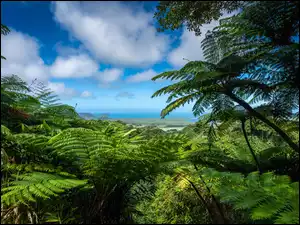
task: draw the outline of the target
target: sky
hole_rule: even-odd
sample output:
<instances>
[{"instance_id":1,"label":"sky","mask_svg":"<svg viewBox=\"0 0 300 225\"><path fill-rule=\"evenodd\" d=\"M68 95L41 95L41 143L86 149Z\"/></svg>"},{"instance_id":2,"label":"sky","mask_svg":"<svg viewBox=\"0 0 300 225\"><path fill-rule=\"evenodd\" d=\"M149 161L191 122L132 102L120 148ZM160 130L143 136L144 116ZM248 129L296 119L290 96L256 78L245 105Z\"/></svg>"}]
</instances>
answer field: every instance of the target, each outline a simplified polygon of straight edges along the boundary
<instances>
[{"instance_id":1,"label":"sky","mask_svg":"<svg viewBox=\"0 0 300 225\"><path fill-rule=\"evenodd\" d=\"M168 81L151 81L152 77L163 72L180 68L187 63L183 58L190 60L204 60L201 43L206 32L218 25L218 20L202 26L202 36L195 37L194 32L189 32L185 27L178 31L156 32L157 23L153 17L157 2L118 2L114 1L106 2L82 2L76 1L68 2L64 1L54 2L11 2L1 1L1 22L11 29L9 35L1 37L1 55L5 56L7 60L1 60L1 76L16 74L29 83L36 79L44 83L54 92L58 95L63 103L75 106L78 112L125 112L129 111L142 112L160 112L166 105L167 96L151 98L152 94L157 90L172 83ZM192 103L175 110L179 112L192 112Z\"/></svg>"}]
</instances>

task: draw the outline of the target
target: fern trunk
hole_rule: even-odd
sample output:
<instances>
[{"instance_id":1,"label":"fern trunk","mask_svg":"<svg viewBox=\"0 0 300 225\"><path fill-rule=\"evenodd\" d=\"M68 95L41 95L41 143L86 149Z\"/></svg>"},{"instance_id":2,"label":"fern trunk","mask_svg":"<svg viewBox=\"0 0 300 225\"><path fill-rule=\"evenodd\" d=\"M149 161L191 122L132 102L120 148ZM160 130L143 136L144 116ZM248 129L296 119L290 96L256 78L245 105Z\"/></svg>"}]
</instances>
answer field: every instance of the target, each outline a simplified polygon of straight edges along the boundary
<instances>
[{"instance_id":1,"label":"fern trunk","mask_svg":"<svg viewBox=\"0 0 300 225\"><path fill-rule=\"evenodd\" d=\"M203 204L206 208L210 216L213 223L220 224L226 224L223 217L219 216L218 213L214 213L214 209L210 206L209 206L205 200L201 195L196 187L193 182L186 178L185 178L191 185L195 191L197 195Z\"/></svg>"},{"instance_id":2,"label":"fern trunk","mask_svg":"<svg viewBox=\"0 0 300 225\"><path fill-rule=\"evenodd\" d=\"M249 149L256 164L258 170L260 174L262 174L262 170L261 170L259 162L257 158L251 145L250 144L246 131L245 126L245 120L240 121L242 122L242 128L243 134Z\"/></svg>"},{"instance_id":3,"label":"fern trunk","mask_svg":"<svg viewBox=\"0 0 300 225\"><path fill-rule=\"evenodd\" d=\"M275 130L283 139L290 147L298 153L299 153L299 146L295 143L292 140L286 133L275 124L273 123L261 114L252 108L248 103L243 100L239 98L231 92L224 93L234 101L242 106L247 110L255 117L263 122Z\"/></svg>"},{"instance_id":4,"label":"fern trunk","mask_svg":"<svg viewBox=\"0 0 300 225\"><path fill-rule=\"evenodd\" d=\"M200 178L202 182L206 188L208 192L211 196L215 205L219 212L219 213L223 219L225 224L229 224L229 222L226 218L221 207L221 206L217 200L214 195L211 191L210 188L209 188L201 175L199 175ZM194 165L194 169L195 168L197 172L198 170L198 169L195 163Z\"/></svg>"}]
</instances>

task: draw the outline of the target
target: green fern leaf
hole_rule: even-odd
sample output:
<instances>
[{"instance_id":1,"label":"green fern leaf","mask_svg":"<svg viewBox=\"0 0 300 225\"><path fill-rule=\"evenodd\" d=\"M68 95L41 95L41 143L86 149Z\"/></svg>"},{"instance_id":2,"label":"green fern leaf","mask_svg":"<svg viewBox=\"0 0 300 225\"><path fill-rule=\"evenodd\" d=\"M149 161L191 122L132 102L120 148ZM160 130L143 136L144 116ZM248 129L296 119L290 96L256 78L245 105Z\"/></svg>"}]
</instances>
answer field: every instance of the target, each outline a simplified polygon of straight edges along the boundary
<instances>
[{"instance_id":1,"label":"green fern leaf","mask_svg":"<svg viewBox=\"0 0 300 225\"><path fill-rule=\"evenodd\" d=\"M8 205L16 203L19 201L16 197L21 195L23 199L27 201L36 201L35 197L39 197L45 199L51 198L59 195L56 193L61 193L68 189L84 185L87 181L83 180L71 179L57 175L38 172L31 172L33 173L24 174L17 176L18 180L8 183L8 186L1 189L4 194L1 196L1 200L4 204Z\"/></svg>"}]
</instances>

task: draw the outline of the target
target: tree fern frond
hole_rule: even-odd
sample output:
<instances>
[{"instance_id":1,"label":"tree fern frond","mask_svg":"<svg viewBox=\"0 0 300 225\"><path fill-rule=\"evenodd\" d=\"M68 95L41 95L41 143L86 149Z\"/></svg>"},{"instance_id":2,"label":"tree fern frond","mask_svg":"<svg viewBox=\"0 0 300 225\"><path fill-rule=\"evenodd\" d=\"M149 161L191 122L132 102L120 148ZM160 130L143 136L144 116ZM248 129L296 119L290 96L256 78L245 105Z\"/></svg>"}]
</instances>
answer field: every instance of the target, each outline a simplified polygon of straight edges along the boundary
<instances>
[{"instance_id":1,"label":"tree fern frond","mask_svg":"<svg viewBox=\"0 0 300 225\"><path fill-rule=\"evenodd\" d=\"M1 135L4 135L11 136L12 134L10 130L10 129L3 125L1 125Z\"/></svg>"},{"instance_id":2,"label":"tree fern frond","mask_svg":"<svg viewBox=\"0 0 300 225\"><path fill-rule=\"evenodd\" d=\"M19 143L23 145L27 145L35 147L39 149L43 149L46 146L49 139L50 138L44 135L30 134L24 133L20 133L18 134L14 134L13 136L14 140L15 140Z\"/></svg>"},{"instance_id":3,"label":"tree fern frond","mask_svg":"<svg viewBox=\"0 0 300 225\"><path fill-rule=\"evenodd\" d=\"M158 79L169 79L176 75L177 71L173 70L175 71L170 71L162 73L153 77L152 80L154 81Z\"/></svg>"},{"instance_id":4,"label":"tree fern frond","mask_svg":"<svg viewBox=\"0 0 300 225\"><path fill-rule=\"evenodd\" d=\"M1 34L3 35L7 35L10 31L10 30L6 25L2 24L1 25Z\"/></svg>"},{"instance_id":5,"label":"tree fern frond","mask_svg":"<svg viewBox=\"0 0 300 225\"><path fill-rule=\"evenodd\" d=\"M275 220L276 224L277 222L295 221L299 216L299 198L295 198L299 195L299 183L290 183L290 179L286 176L276 176L271 173L266 173L259 176L257 172L249 174L246 178L232 179L234 174L216 172L212 170L203 170L204 174L208 174L206 176L218 178L219 182L217 185L219 189L216 189L216 194L220 196L222 201L231 202L236 208L247 209L251 210L251 216L253 220L270 219ZM289 216L289 218L285 217Z\"/></svg>"},{"instance_id":6,"label":"tree fern frond","mask_svg":"<svg viewBox=\"0 0 300 225\"><path fill-rule=\"evenodd\" d=\"M251 215L253 220L259 220L271 218L276 214L283 208L286 206L284 205L277 205L282 203L282 202L275 201L277 200L275 199L269 198L262 203L258 204L258 206L254 208ZM276 207L273 206L275 206L276 204Z\"/></svg>"},{"instance_id":7,"label":"tree fern frond","mask_svg":"<svg viewBox=\"0 0 300 225\"><path fill-rule=\"evenodd\" d=\"M72 188L86 184L86 180L80 180L61 176L57 175L38 172L31 172L33 173L24 174L17 176L18 180L10 182L7 187L2 188L3 195L1 196L1 200L4 204L8 205L18 203L18 200L12 200L19 195L27 201L36 201L36 196L44 199L48 199L51 197L57 196L57 193L60 193L68 189Z\"/></svg>"},{"instance_id":8,"label":"tree fern frond","mask_svg":"<svg viewBox=\"0 0 300 225\"><path fill-rule=\"evenodd\" d=\"M169 104L163 109L161 113L161 117L163 118L167 115L172 111L179 107L183 106L187 103L189 103L193 101L197 98L198 94L196 93L192 93L192 94L179 98Z\"/></svg>"}]
</instances>

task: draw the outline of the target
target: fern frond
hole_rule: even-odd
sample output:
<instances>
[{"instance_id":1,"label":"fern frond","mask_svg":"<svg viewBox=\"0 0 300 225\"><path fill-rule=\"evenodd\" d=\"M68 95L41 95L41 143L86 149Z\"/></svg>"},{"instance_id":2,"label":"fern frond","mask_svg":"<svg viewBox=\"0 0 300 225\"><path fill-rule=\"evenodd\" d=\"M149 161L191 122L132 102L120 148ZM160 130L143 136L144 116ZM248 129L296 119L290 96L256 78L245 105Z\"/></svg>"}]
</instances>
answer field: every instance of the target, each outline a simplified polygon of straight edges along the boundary
<instances>
[{"instance_id":1,"label":"fern frond","mask_svg":"<svg viewBox=\"0 0 300 225\"><path fill-rule=\"evenodd\" d=\"M35 202L39 198L48 199L52 197L58 196L58 193L61 193L68 189L74 188L86 184L87 181L70 178L52 174L37 172L31 172L33 173L23 174L18 176L16 181L9 182L7 187L1 188L3 193L1 197L1 202L6 205L17 204L23 201L31 201ZM18 197L21 197L21 199L17 200Z\"/></svg>"},{"instance_id":2,"label":"fern frond","mask_svg":"<svg viewBox=\"0 0 300 225\"><path fill-rule=\"evenodd\" d=\"M10 129L3 125L1 125L1 135L4 135L11 136L12 134L10 130Z\"/></svg>"},{"instance_id":3,"label":"fern frond","mask_svg":"<svg viewBox=\"0 0 300 225\"><path fill-rule=\"evenodd\" d=\"M238 179L231 179L236 175L227 173L218 172L211 170L203 170L205 177L216 178L220 181L214 184L219 188L214 189L216 194L220 196L222 201L228 202L234 205L235 208L240 209L247 209L251 211L251 217L253 220L270 219L275 221L275 223L282 222L284 223L289 222L295 222L299 216L299 183L290 183L290 179L286 176L276 176L272 173L265 173L259 176L257 172L251 173L246 178L236 177Z\"/></svg>"},{"instance_id":4,"label":"fern frond","mask_svg":"<svg viewBox=\"0 0 300 225\"><path fill-rule=\"evenodd\" d=\"M161 112L161 117L163 118L171 112L177 108L183 106L187 103L189 103L195 100L198 96L197 92L193 93L177 99L166 106ZM198 104L200 104L199 102Z\"/></svg>"},{"instance_id":5,"label":"fern frond","mask_svg":"<svg viewBox=\"0 0 300 225\"><path fill-rule=\"evenodd\" d=\"M10 31L10 30L6 25L2 24L1 25L1 34L3 35L7 35Z\"/></svg>"},{"instance_id":6,"label":"fern frond","mask_svg":"<svg viewBox=\"0 0 300 225\"><path fill-rule=\"evenodd\" d=\"M49 139L50 138L44 135L30 134L24 133L20 133L18 134L14 134L13 137L15 141L22 145L28 146L32 146L39 149L43 149L46 146Z\"/></svg>"}]
</instances>

